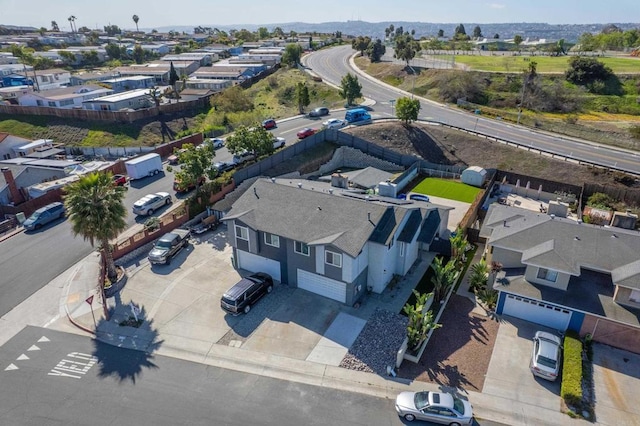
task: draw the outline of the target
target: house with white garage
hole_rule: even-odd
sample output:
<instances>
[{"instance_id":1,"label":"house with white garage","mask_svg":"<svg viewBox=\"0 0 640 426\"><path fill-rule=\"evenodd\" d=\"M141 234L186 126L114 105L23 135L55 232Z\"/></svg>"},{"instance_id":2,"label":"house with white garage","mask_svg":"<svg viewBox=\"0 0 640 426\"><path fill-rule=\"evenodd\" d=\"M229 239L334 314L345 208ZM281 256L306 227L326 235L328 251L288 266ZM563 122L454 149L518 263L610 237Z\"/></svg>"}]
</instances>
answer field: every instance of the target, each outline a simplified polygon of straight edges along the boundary
<instances>
[{"instance_id":1,"label":"house with white garage","mask_svg":"<svg viewBox=\"0 0 640 426\"><path fill-rule=\"evenodd\" d=\"M348 305L357 303L367 290L381 294L394 275L404 276L418 258L421 247L428 247L437 237L446 234L449 208L427 203L417 203L410 200L399 200L346 189L334 188L316 181L294 181L261 178L256 180L234 203L222 220L227 222L229 242L232 246L235 266L249 271L269 273L274 279L324 296Z\"/></svg>"},{"instance_id":2,"label":"house with white garage","mask_svg":"<svg viewBox=\"0 0 640 426\"><path fill-rule=\"evenodd\" d=\"M498 272L494 287L499 293L497 313L513 316L562 331L572 329L583 335L589 334L597 341L635 352L640 352L640 233L635 230L587 224L576 220L494 203L489 208L479 235L486 238L486 257L488 262L500 262L503 271Z\"/></svg>"}]
</instances>

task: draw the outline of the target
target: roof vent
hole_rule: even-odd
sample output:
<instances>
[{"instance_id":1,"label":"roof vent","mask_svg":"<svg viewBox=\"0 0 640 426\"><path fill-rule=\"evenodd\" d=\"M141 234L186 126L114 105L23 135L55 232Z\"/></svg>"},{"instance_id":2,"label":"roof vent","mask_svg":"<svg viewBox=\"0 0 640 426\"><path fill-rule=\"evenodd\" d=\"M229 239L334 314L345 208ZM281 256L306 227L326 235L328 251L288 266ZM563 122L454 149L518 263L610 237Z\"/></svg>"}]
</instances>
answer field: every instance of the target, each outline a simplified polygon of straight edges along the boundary
<instances>
[{"instance_id":1,"label":"roof vent","mask_svg":"<svg viewBox=\"0 0 640 426\"><path fill-rule=\"evenodd\" d=\"M582 219L578 219L577 222L578 224L582 224L583 223Z\"/></svg>"},{"instance_id":2,"label":"roof vent","mask_svg":"<svg viewBox=\"0 0 640 426\"><path fill-rule=\"evenodd\" d=\"M323 209L319 206L317 206L317 210L320 211Z\"/></svg>"},{"instance_id":3,"label":"roof vent","mask_svg":"<svg viewBox=\"0 0 640 426\"><path fill-rule=\"evenodd\" d=\"M507 227L507 220L504 220L503 222L503 226L506 227Z\"/></svg>"},{"instance_id":4,"label":"roof vent","mask_svg":"<svg viewBox=\"0 0 640 426\"><path fill-rule=\"evenodd\" d=\"M613 234L612 233L611 238L618 238L617 234Z\"/></svg>"},{"instance_id":5,"label":"roof vent","mask_svg":"<svg viewBox=\"0 0 640 426\"><path fill-rule=\"evenodd\" d=\"M271 180L272 183L275 183L276 181L275 177L272 177Z\"/></svg>"},{"instance_id":6,"label":"roof vent","mask_svg":"<svg viewBox=\"0 0 640 426\"><path fill-rule=\"evenodd\" d=\"M368 195L365 196L365 201L368 202L370 201L370 196Z\"/></svg>"},{"instance_id":7,"label":"roof vent","mask_svg":"<svg viewBox=\"0 0 640 426\"><path fill-rule=\"evenodd\" d=\"M334 191L333 188L329 188L328 192L330 193L328 194L333 194Z\"/></svg>"},{"instance_id":8,"label":"roof vent","mask_svg":"<svg viewBox=\"0 0 640 426\"><path fill-rule=\"evenodd\" d=\"M576 241L580 241L580 240L579 236L574 236L574 240Z\"/></svg>"},{"instance_id":9,"label":"roof vent","mask_svg":"<svg viewBox=\"0 0 640 426\"><path fill-rule=\"evenodd\" d=\"M551 219L555 219L555 214L550 214L549 217L550 215Z\"/></svg>"},{"instance_id":10,"label":"roof vent","mask_svg":"<svg viewBox=\"0 0 640 426\"><path fill-rule=\"evenodd\" d=\"M298 188L302 188L302 183L300 182L298 183L297 184Z\"/></svg>"}]
</instances>

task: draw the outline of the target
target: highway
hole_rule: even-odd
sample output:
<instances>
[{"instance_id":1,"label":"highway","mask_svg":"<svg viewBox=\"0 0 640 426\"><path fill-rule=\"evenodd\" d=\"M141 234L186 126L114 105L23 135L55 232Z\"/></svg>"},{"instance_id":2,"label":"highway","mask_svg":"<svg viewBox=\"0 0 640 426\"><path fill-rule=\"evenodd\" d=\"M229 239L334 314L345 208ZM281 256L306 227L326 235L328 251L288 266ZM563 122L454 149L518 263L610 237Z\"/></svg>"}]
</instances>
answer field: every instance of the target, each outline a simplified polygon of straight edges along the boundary
<instances>
[{"instance_id":1,"label":"highway","mask_svg":"<svg viewBox=\"0 0 640 426\"><path fill-rule=\"evenodd\" d=\"M603 166L617 169L640 175L640 158L638 154L570 139L561 136L538 132L527 128L465 112L457 108L420 98L421 104L420 119L431 120L483 134L490 137L502 139L531 148L553 153L572 159L594 163ZM349 58L355 51L350 46L341 46L333 48L321 50L308 55L303 58L304 65L332 85L339 86L342 78L348 73L356 73L349 63ZM374 118L395 117L391 101L408 94L364 75L360 73L358 77L364 96L376 101Z\"/></svg>"}]
</instances>

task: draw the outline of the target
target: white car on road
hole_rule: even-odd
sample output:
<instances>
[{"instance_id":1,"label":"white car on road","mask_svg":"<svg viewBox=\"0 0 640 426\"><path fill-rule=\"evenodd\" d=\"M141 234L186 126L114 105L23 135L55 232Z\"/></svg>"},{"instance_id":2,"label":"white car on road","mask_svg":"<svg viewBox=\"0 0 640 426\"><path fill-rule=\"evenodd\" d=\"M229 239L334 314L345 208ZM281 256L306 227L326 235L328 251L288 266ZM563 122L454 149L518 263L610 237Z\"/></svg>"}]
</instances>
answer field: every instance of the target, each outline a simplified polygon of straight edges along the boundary
<instances>
[{"instance_id":1,"label":"white car on road","mask_svg":"<svg viewBox=\"0 0 640 426\"><path fill-rule=\"evenodd\" d=\"M333 129L345 127L347 123L343 120L334 118L335 119L330 119L323 122L323 126L328 129Z\"/></svg>"},{"instance_id":2,"label":"white car on road","mask_svg":"<svg viewBox=\"0 0 640 426\"><path fill-rule=\"evenodd\" d=\"M173 201L170 194L166 192L157 192L159 193L150 194L136 201L133 206L133 213L137 215L141 215L145 216L154 214L152 213L157 210L163 206L168 205Z\"/></svg>"}]
</instances>

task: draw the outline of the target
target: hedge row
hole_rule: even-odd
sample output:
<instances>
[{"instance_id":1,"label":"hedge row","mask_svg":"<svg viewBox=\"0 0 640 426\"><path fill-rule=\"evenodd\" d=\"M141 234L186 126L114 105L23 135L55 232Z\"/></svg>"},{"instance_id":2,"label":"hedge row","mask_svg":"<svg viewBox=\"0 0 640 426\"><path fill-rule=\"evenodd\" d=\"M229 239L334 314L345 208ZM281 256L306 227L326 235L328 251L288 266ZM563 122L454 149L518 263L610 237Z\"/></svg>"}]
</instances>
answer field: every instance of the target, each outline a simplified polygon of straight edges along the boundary
<instances>
[{"instance_id":1,"label":"hedge row","mask_svg":"<svg viewBox=\"0 0 640 426\"><path fill-rule=\"evenodd\" d=\"M564 353L563 368L561 390L561 396L564 400L567 406L580 407L582 400L582 343L578 334L573 331L567 331L564 341Z\"/></svg>"}]
</instances>

